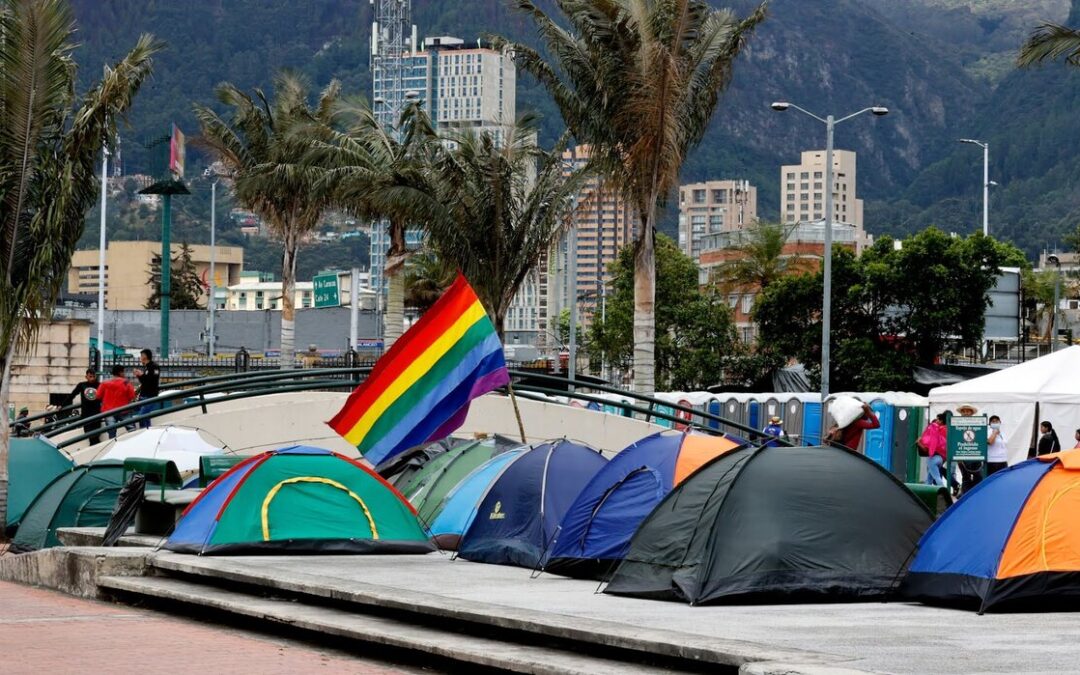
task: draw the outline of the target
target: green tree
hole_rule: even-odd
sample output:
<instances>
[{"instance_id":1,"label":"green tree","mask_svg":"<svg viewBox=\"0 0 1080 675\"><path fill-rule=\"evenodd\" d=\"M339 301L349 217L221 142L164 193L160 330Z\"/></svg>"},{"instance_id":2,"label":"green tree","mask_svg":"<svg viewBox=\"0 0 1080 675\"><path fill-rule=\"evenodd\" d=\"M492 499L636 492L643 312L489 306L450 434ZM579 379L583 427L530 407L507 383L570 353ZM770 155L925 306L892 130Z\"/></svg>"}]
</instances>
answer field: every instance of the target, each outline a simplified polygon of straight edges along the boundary
<instances>
[{"instance_id":1,"label":"green tree","mask_svg":"<svg viewBox=\"0 0 1080 675\"><path fill-rule=\"evenodd\" d=\"M63 283L87 213L98 198L101 144L115 137L117 121L130 109L133 99L152 70L152 57L160 46L151 36L141 36L133 49L79 99L75 94L76 65L72 57L74 27L68 3L62 0L3 0L0 4L0 150L0 410L7 410L14 357L33 346L40 323L51 315L51 309ZM6 422L0 426L0 538L6 529L7 512L9 428Z\"/></svg>"},{"instance_id":2,"label":"green tree","mask_svg":"<svg viewBox=\"0 0 1080 675\"><path fill-rule=\"evenodd\" d=\"M282 243L281 276L282 283L281 362L284 368L293 367L295 356L295 290L297 254L305 238L316 229L323 212L330 205L330 194L313 182L311 173L303 168L315 131L330 128L341 85L334 81L323 90L314 109L309 104L309 85L303 77L283 71L274 78L274 97L272 102L260 88L251 97L229 82L219 85L216 92L220 101L232 110L227 120L207 106L195 105L194 112L202 130L198 143L225 165L235 179L235 195L239 203L259 216Z\"/></svg>"},{"instance_id":3,"label":"green tree","mask_svg":"<svg viewBox=\"0 0 1080 675\"><path fill-rule=\"evenodd\" d=\"M335 206L363 218L389 221L389 245L384 268L388 288L383 340L387 349L399 338L403 330L406 282L403 271L409 252L406 246L406 229L414 207L413 194L426 178L423 174L426 159L437 136L427 114L415 103L406 106L396 128L387 129L379 122L367 101L359 100L339 107L338 116L347 122L348 128L344 133L331 132L330 141L317 141L313 156L309 159L332 194Z\"/></svg>"},{"instance_id":4,"label":"green tree","mask_svg":"<svg viewBox=\"0 0 1080 675\"><path fill-rule=\"evenodd\" d=\"M425 248L410 257L405 268L405 305L422 314L430 308L453 282L456 274L456 269L442 260L431 249Z\"/></svg>"},{"instance_id":5,"label":"green tree","mask_svg":"<svg viewBox=\"0 0 1080 675\"><path fill-rule=\"evenodd\" d=\"M910 387L913 366L929 366L950 349L976 347L981 339L990 293L1002 265L1018 265L1024 257L1016 248L977 234L966 238L951 237L932 227L904 240L899 250L891 239L883 236L859 258L849 249L836 247L833 258L832 381L837 389L870 391ZM801 360L814 380L820 380L820 360L822 276L820 272L786 277L771 285L761 296L754 315L760 326L760 341L784 357Z\"/></svg>"},{"instance_id":6,"label":"green tree","mask_svg":"<svg viewBox=\"0 0 1080 675\"><path fill-rule=\"evenodd\" d=\"M791 230L781 224L759 221L745 231L740 243L733 247L733 251L736 255L711 270L709 280L724 292L740 289L765 289L780 278L800 269L805 270L810 261L804 256L784 254L784 248Z\"/></svg>"},{"instance_id":7,"label":"green tree","mask_svg":"<svg viewBox=\"0 0 1080 675\"><path fill-rule=\"evenodd\" d=\"M422 224L427 232L430 247L440 259L462 271L487 310L501 338L504 332L504 321L512 301L524 281L564 230L573 207L573 197L588 175L583 169L565 173L561 144L550 152L537 147L532 117L526 116L512 127L500 142L488 131L478 135L469 131L445 136L446 144L435 144L429 164L423 169L424 183L403 190L380 190L381 199L397 201L407 194L412 216L409 221Z\"/></svg>"},{"instance_id":8,"label":"green tree","mask_svg":"<svg viewBox=\"0 0 1080 675\"><path fill-rule=\"evenodd\" d=\"M698 270L694 261L682 253L674 241L663 235L658 235L656 241L657 347L656 352L658 390L680 389L695 390L722 383L725 374L744 353L738 342L729 306L717 295L701 293L698 284ZM593 323L588 349L593 358L603 356L618 367L626 369L633 363L634 343L633 319L634 313L634 249L633 245L623 248L610 268L611 288L608 294L606 320Z\"/></svg>"},{"instance_id":9,"label":"green tree","mask_svg":"<svg viewBox=\"0 0 1080 675\"><path fill-rule=\"evenodd\" d=\"M495 43L512 49L520 65L538 79L551 94L569 130L579 142L590 144L593 160L618 188L636 210L638 221L635 234L633 347L634 387L640 391L654 390L656 342L660 339L656 283L655 236L660 210L676 185L687 153L700 141L715 110L720 93L730 81L733 64L751 31L765 18L765 4L741 21L730 10L713 10L705 0L560 0L555 3L570 29L565 29L530 0L515 0L518 8L529 15L553 60L549 63L537 49L498 38Z\"/></svg>"},{"instance_id":10,"label":"green tree","mask_svg":"<svg viewBox=\"0 0 1080 675\"><path fill-rule=\"evenodd\" d=\"M180 244L180 250L171 258L170 308L180 310L195 310L204 309L199 300L206 289L197 273L192 257L192 250L186 241ZM161 260L159 255L155 255L151 262L148 279L148 283L154 290L145 305L146 309L161 309Z\"/></svg>"}]
</instances>

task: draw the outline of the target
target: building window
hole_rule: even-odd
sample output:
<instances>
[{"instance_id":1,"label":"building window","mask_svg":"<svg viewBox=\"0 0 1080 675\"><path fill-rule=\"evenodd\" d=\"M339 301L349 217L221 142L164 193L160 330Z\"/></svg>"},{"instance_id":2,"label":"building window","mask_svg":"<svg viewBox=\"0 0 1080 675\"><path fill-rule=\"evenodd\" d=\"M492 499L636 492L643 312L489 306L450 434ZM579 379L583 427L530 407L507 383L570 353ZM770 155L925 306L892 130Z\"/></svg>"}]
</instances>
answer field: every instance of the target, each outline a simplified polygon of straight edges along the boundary
<instances>
[{"instance_id":1,"label":"building window","mask_svg":"<svg viewBox=\"0 0 1080 675\"><path fill-rule=\"evenodd\" d=\"M795 183L791 182L792 183L787 183L786 189L789 191L794 191L795 189Z\"/></svg>"},{"instance_id":2,"label":"building window","mask_svg":"<svg viewBox=\"0 0 1080 675\"><path fill-rule=\"evenodd\" d=\"M704 204L706 197L706 190L702 189L694 189L693 192L693 203L698 204Z\"/></svg>"},{"instance_id":3,"label":"building window","mask_svg":"<svg viewBox=\"0 0 1080 675\"><path fill-rule=\"evenodd\" d=\"M800 178L804 180L810 179L809 178L809 172L801 172Z\"/></svg>"},{"instance_id":4,"label":"building window","mask_svg":"<svg viewBox=\"0 0 1080 675\"><path fill-rule=\"evenodd\" d=\"M750 294L744 294L742 298L742 313L745 315L749 315L753 307L754 295Z\"/></svg>"},{"instance_id":5,"label":"building window","mask_svg":"<svg viewBox=\"0 0 1080 675\"><path fill-rule=\"evenodd\" d=\"M809 198L809 193L800 193L800 201L807 201Z\"/></svg>"},{"instance_id":6,"label":"building window","mask_svg":"<svg viewBox=\"0 0 1080 675\"><path fill-rule=\"evenodd\" d=\"M803 190L808 190L809 188L809 183L805 182L800 184L800 189Z\"/></svg>"},{"instance_id":7,"label":"building window","mask_svg":"<svg viewBox=\"0 0 1080 675\"><path fill-rule=\"evenodd\" d=\"M814 199L820 201L822 198L822 193L818 192L819 193L814 193Z\"/></svg>"},{"instance_id":8,"label":"building window","mask_svg":"<svg viewBox=\"0 0 1080 675\"><path fill-rule=\"evenodd\" d=\"M739 300L739 294L730 294L728 299L730 308L734 309L737 305Z\"/></svg>"},{"instance_id":9,"label":"building window","mask_svg":"<svg viewBox=\"0 0 1080 675\"><path fill-rule=\"evenodd\" d=\"M795 194L793 193L788 193L787 196L787 201L790 202L794 202L795 200Z\"/></svg>"},{"instance_id":10,"label":"building window","mask_svg":"<svg viewBox=\"0 0 1080 675\"><path fill-rule=\"evenodd\" d=\"M714 189L712 192L712 199L713 203L723 204L727 203L727 194L726 190L720 189Z\"/></svg>"},{"instance_id":11,"label":"building window","mask_svg":"<svg viewBox=\"0 0 1080 675\"><path fill-rule=\"evenodd\" d=\"M794 180L795 178L795 174L794 172L790 172L786 174L786 179L789 180Z\"/></svg>"},{"instance_id":12,"label":"building window","mask_svg":"<svg viewBox=\"0 0 1080 675\"><path fill-rule=\"evenodd\" d=\"M814 177L815 179L819 179L823 177L823 173L819 171L815 172L814 173Z\"/></svg>"},{"instance_id":13,"label":"building window","mask_svg":"<svg viewBox=\"0 0 1080 675\"><path fill-rule=\"evenodd\" d=\"M814 188L815 190L819 190L823 189L823 183L819 182L815 182L814 184Z\"/></svg>"}]
</instances>

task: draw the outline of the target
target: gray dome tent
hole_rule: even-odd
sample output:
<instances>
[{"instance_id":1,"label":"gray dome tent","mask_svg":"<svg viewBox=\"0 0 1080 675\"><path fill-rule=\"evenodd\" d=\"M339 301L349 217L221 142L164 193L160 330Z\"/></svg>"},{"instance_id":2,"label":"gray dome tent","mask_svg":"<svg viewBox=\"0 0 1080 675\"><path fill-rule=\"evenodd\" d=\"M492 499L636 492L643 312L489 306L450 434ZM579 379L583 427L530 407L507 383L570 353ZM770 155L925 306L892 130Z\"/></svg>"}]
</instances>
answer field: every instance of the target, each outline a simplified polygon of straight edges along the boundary
<instances>
[{"instance_id":1,"label":"gray dome tent","mask_svg":"<svg viewBox=\"0 0 1080 675\"><path fill-rule=\"evenodd\" d=\"M856 452L830 447L810 448L766 447L734 451L709 462L670 493L645 520L632 539L628 553L604 591L612 594L685 601L694 604L737 601L860 600L885 596L933 519L926 507L888 472Z\"/></svg>"}]
</instances>

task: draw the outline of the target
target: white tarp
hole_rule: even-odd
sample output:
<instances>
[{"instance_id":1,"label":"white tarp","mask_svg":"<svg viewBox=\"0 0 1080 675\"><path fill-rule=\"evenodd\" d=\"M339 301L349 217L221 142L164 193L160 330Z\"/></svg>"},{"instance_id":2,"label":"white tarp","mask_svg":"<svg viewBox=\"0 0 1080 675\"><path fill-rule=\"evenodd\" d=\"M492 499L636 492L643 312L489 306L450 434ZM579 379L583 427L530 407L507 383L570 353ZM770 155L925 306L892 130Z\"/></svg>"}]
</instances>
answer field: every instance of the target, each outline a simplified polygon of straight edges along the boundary
<instances>
[{"instance_id":1,"label":"white tarp","mask_svg":"<svg viewBox=\"0 0 1080 675\"><path fill-rule=\"evenodd\" d=\"M1054 353L983 376L955 384L936 388L930 391L931 413L936 414L946 410L955 410L958 405L966 403L975 406L980 414L1000 416L1009 449L1009 462L1014 463L1024 460L1032 443L1036 422L1036 404L1038 408L1039 421L1048 420L1053 424L1064 448L1073 447L1073 432L1080 426L1080 346L1072 346Z\"/></svg>"},{"instance_id":2,"label":"white tarp","mask_svg":"<svg viewBox=\"0 0 1080 675\"><path fill-rule=\"evenodd\" d=\"M154 427L124 435L104 447L99 459L153 458L173 461L182 475L199 471L199 458L204 455L220 455L225 453L222 444L211 444L196 429L173 426Z\"/></svg>"}]
</instances>

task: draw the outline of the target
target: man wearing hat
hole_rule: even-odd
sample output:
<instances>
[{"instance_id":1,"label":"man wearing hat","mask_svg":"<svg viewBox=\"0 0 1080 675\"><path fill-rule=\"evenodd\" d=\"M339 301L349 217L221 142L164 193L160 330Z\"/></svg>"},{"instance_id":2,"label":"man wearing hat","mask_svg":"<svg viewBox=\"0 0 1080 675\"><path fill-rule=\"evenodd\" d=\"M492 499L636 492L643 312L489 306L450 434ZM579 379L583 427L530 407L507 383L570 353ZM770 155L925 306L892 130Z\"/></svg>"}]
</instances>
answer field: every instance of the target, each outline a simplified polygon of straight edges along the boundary
<instances>
[{"instance_id":1,"label":"man wearing hat","mask_svg":"<svg viewBox=\"0 0 1080 675\"><path fill-rule=\"evenodd\" d=\"M769 424L761 432L772 439L765 445L774 447L780 445L775 439L784 437L784 431L781 418L774 415L769 418Z\"/></svg>"}]
</instances>

